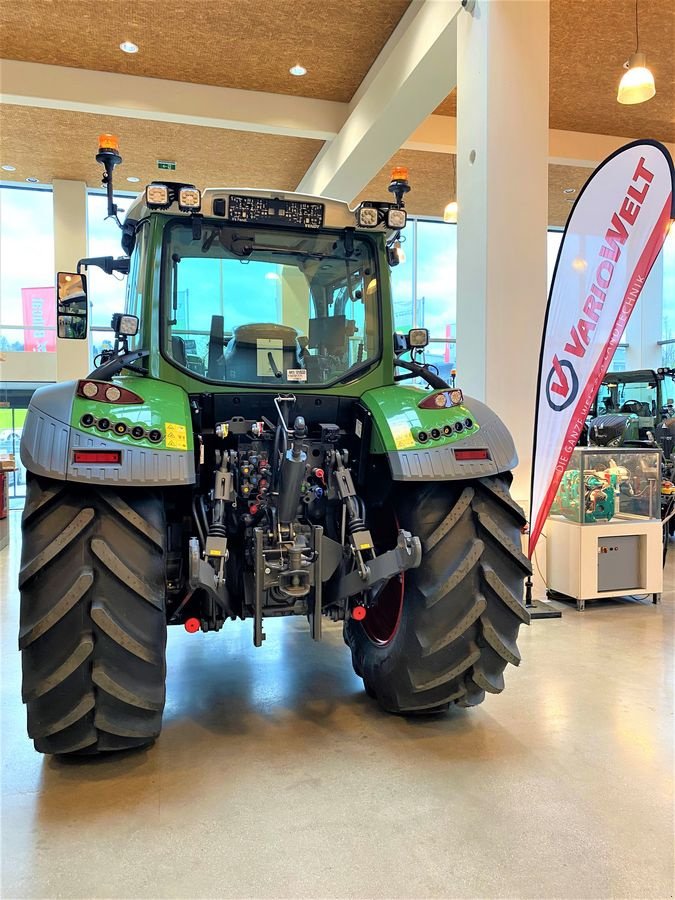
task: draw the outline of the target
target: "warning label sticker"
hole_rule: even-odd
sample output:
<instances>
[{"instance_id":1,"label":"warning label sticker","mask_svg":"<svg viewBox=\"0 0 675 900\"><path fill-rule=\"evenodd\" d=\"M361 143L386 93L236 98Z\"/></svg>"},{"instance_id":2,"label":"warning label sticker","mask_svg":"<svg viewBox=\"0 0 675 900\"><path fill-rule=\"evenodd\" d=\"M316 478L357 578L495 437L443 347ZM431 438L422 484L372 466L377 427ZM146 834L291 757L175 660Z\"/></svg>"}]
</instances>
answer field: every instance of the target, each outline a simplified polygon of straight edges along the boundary
<instances>
[{"instance_id":1,"label":"warning label sticker","mask_svg":"<svg viewBox=\"0 0 675 900\"><path fill-rule=\"evenodd\" d=\"M187 434L185 426L178 424L166 422L166 446L170 449L187 450Z\"/></svg>"},{"instance_id":2,"label":"warning label sticker","mask_svg":"<svg viewBox=\"0 0 675 900\"><path fill-rule=\"evenodd\" d=\"M393 437L396 448L400 450L415 447L415 442L409 424L405 423L392 423L391 428L392 437Z\"/></svg>"},{"instance_id":3,"label":"warning label sticker","mask_svg":"<svg viewBox=\"0 0 675 900\"><path fill-rule=\"evenodd\" d=\"M286 380L296 382L307 382L307 371L303 369L286 369Z\"/></svg>"}]
</instances>

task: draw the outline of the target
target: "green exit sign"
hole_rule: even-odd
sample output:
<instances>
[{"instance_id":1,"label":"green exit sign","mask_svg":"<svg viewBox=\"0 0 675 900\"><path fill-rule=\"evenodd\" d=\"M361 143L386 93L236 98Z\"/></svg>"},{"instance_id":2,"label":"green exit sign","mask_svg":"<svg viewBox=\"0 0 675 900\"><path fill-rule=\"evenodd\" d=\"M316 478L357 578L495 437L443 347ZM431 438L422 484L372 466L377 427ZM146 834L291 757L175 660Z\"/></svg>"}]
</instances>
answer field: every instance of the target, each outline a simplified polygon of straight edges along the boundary
<instances>
[{"instance_id":1,"label":"green exit sign","mask_svg":"<svg viewBox=\"0 0 675 900\"><path fill-rule=\"evenodd\" d=\"M157 160L157 168L161 170L176 171L176 161L161 160Z\"/></svg>"}]
</instances>

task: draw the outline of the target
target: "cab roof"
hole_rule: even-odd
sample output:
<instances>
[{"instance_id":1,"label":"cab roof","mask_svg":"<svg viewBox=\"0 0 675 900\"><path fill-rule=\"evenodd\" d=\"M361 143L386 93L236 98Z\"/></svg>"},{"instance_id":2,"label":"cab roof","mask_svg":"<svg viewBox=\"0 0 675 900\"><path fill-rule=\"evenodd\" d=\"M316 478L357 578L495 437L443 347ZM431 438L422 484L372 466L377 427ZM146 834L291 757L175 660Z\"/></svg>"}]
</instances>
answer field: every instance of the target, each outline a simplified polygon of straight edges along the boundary
<instances>
[{"instance_id":1,"label":"cab roof","mask_svg":"<svg viewBox=\"0 0 675 900\"><path fill-rule=\"evenodd\" d=\"M200 213L206 217L212 217L223 220L223 224L228 224L228 215L217 214L214 210L214 202L219 201L224 202L225 211L229 211L230 197L261 198L272 200L281 200L312 204L322 204L324 211L323 227L340 229L351 227L360 231L385 233L389 235L396 234L394 230L388 229L384 223L372 228L358 228L355 217L356 207L351 208L347 202L335 199L298 193L290 191L277 191L268 189L231 188L207 188L201 193L202 201ZM125 221L138 221L153 213L159 212L172 215L189 217L192 213L179 210L177 202L172 203L167 209L148 208L145 201L145 191L136 198L127 211ZM236 224L241 225L242 221L238 220ZM389 205L386 201L382 205Z\"/></svg>"}]
</instances>

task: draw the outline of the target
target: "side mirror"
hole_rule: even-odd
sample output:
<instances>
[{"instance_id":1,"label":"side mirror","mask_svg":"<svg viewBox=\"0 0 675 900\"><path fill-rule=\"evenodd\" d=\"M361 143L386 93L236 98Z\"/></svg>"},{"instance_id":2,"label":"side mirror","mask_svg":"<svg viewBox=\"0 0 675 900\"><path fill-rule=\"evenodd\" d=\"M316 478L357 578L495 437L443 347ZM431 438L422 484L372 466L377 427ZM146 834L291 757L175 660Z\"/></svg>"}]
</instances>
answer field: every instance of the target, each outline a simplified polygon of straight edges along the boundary
<instances>
[{"instance_id":1,"label":"side mirror","mask_svg":"<svg viewBox=\"0 0 675 900\"><path fill-rule=\"evenodd\" d=\"M87 283L85 275L75 273L59 272L57 276L57 333L59 338L83 340L87 338L88 312Z\"/></svg>"}]
</instances>

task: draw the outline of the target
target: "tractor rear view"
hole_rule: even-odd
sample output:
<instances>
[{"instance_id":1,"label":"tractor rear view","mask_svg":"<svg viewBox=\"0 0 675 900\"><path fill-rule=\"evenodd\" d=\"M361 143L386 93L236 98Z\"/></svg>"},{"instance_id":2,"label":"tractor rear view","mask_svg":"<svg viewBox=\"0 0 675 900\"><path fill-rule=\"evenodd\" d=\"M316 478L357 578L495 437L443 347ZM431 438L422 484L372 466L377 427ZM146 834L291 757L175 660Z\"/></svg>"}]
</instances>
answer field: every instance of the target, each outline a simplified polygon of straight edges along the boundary
<instances>
[{"instance_id":1,"label":"tractor rear view","mask_svg":"<svg viewBox=\"0 0 675 900\"><path fill-rule=\"evenodd\" d=\"M165 696L166 625L181 625L191 633L219 631L229 619L250 620L254 646L264 644L266 618L306 616L310 638L321 640L324 620L342 622L354 668L369 694L391 713L422 714L481 703L487 693L501 693L507 663L518 665L517 630L529 617L523 603L523 582L530 569L519 542L526 517L508 493L517 457L506 427L486 406L448 385L424 361L425 329L395 333L389 273L399 260L408 173L394 169L389 199L361 203L354 211L342 202L284 192L197 189L191 185L153 182L130 208L122 226L123 257L79 260L77 271L59 274L58 334L74 340L87 338L87 267L96 266L128 276L126 310L112 318L116 341L87 378L36 390L23 433L21 454L29 475L23 530L20 643L29 733L41 753L95 753L146 744L159 735ZM97 159L105 166L111 216L113 169L121 161L115 140L105 135Z\"/></svg>"}]
</instances>

